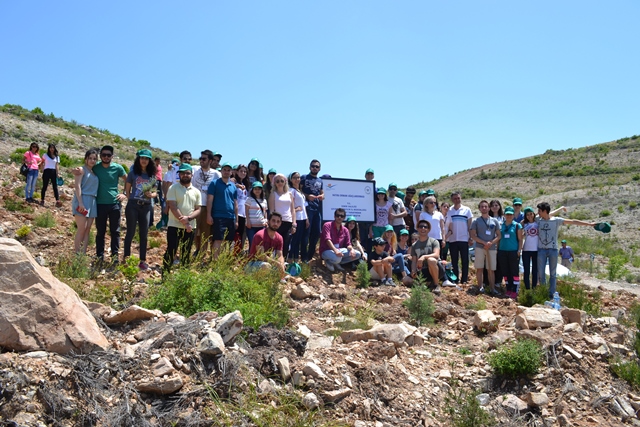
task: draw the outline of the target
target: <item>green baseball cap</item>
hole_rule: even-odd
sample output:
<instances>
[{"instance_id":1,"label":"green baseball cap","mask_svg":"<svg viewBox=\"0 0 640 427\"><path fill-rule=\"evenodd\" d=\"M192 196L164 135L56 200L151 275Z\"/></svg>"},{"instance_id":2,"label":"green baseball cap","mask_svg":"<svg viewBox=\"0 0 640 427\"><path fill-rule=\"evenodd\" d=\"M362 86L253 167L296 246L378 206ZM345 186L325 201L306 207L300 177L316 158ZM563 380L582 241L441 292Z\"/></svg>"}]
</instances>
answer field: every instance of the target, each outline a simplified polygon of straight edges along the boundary
<instances>
[{"instance_id":1,"label":"green baseball cap","mask_svg":"<svg viewBox=\"0 0 640 427\"><path fill-rule=\"evenodd\" d=\"M370 174L368 173L374 174L374 170L370 168L366 170L365 174Z\"/></svg>"},{"instance_id":2,"label":"green baseball cap","mask_svg":"<svg viewBox=\"0 0 640 427\"><path fill-rule=\"evenodd\" d=\"M349 217L348 216L346 220L347 224L349 222L357 222L356 218L354 217L356 216L350 216Z\"/></svg>"},{"instance_id":3,"label":"green baseball cap","mask_svg":"<svg viewBox=\"0 0 640 427\"><path fill-rule=\"evenodd\" d=\"M187 163L182 163L184 164L181 164L178 170L178 172L185 172L187 171L192 172L192 167L191 165Z\"/></svg>"},{"instance_id":4,"label":"green baseball cap","mask_svg":"<svg viewBox=\"0 0 640 427\"><path fill-rule=\"evenodd\" d=\"M567 242L567 241L563 239L561 242L562 243L566 244Z\"/></svg>"},{"instance_id":5,"label":"green baseball cap","mask_svg":"<svg viewBox=\"0 0 640 427\"><path fill-rule=\"evenodd\" d=\"M523 203L522 204L522 199L520 198L514 198L512 204L515 205L522 205Z\"/></svg>"},{"instance_id":6,"label":"green baseball cap","mask_svg":"<svg viewBox=\"0 0 640 427\"><path fill-rule=\"evenodd\" d=\"M274 173L272 174L277 174L277 172L275 168L271 168L270 170L269 168L268 174Z\"/></svg>"},{"instance_id":7,"label":"green baseball cap","mask_svg":"<svg viewBox=\"0 0 640 427\"><path fill-rule=\"evenodd\" d=\"M263 184L259 181L255 181L252 185L252 188L263 188Z\"/></svg>"},{"instance_id":8,"label":"green baseball cap","mask_svg":"<svg viewBox=\"0 0 640 427\"><path fill-rule=\"evenodd\" d=\"M180 160L177 158L173 158L171 161L172 165L174 163L180 163Z\"/></svg>"},{"instance_id":9,"label":"green baseball cap","mask_svg":"<svg viewBox=\"0 0 640 427\"><path fill-rule=\"evenodd\" d=\"M259 164L260 164L260 162L258 158L256 157L252 158L250 161L250 163L255 162Z\"/></svg>"},{"instance_id":10,"label":"green baseball cap","mask_svg":"<svg viewBox=\"0 0 640 427\"><path fill-rule=\"evenodd\" d=\"M406 229L402 229L399 234L402 235L409 235L409 231Z\"/></svg>"},{"instance_id":11,"label":"green baseball cap","mask_svg":"<svg viewBox=\"0 0 640 427\"><path fill-rule=\"evenodd\" d=\"M609 223L605 222L601 222L594 225L594 229L595 229L604 233L609 233L611 230L611 226Z\"/></svg>"},{"instance_id":12,"label":"green baseball cap","mask_svg":"<svg viewBox=\"0 0 640 427\"><path fill-rule=\"evenodd\" d=\"M525 208L523 212L524 212L525 215L530 212L530 213L534 213L534 211L532 207L529 206Z\"/></svg>"},{"instance_id":13,"label":"green baseball cap","mask_svg":"<svg viewBox=\"0 0 640 427\"><path fill-rule=\"evenodd\" d=\"M419 193L419 197L424 196L422 195L427 195L427 191L425 190L421 190Z\"/></svg>"},{"instance_id":14,"label":"green baseball cap","mask_svg":"<svg viewBox=\"0 0 640 427\"><path fill-rule=\"evenodd\" d=\"M376 191L377 194L386 194L386 190L382 187L378 187Z\"/></svg>"},{"instance_id":15,"label":"green baseball cap","mask_svg":"<svg viewBox=\"0 0 640 427\"><path fill-rule=\"evenodd\" d=\"M435 195L435 191L432 189L428 189L427 191L426 189L426 194L429 196Z\"/></svg>"},{"instance_id":16,"label":"green baseball cap","mask_svg":"<svg viewBox=\"0 0 640 427\"><path fill-rule=\"evenodd\" d=\"M232 168L232 166L229 162L225 162L219 167L222 169L226 167Z\"/></svg>"},{"instance_id":17,"label":"green baseball cap","mask_svg":"<svg viewBox=\"0 0 640 427\"><path fill-rule=\"evenodd\" d=\"M237 164L233 166L232 169L237 170L239 165Z\"/></svg>"},{"instance_id":18,"label":"green baseball cap","mask_svg":"<svg viewBox=\"0 0 640 427\"><path fill-rule=\"evenodd\" d=\"M136 155L139 157L145 157L150 159L152 158L152 154L150 150L146 149L142 149L138 151Z\"/></svg>"},{"instance_id":19,"label":"green baseball cap","mask_svg":"<svg viewBox=\"0 0 640 427\"><path fill-rule=\"evenodd\" d=\"M218 157L222 158L222 155L221 154L217 152L213 152L212 156L214 157L218 156Z\"/></svg>"},{"instance_id":20,"label":"green baseball cap","mask_svg":"<svg viewBox=\"0 0 640 427\"><path fill-rule=\"evenodd\" d=\"M514 214L514 210L511 206L505 208L504 213L506 215L510 214L512 215Z\"/></svg>"},{"instance_id":21,"label":"green baseball cap","mask_svg":"<svg viewBox=\"0 0 640 427\"><path fill-rule=\"evenodd\" d=\"M388 189L392 189L390 188L395 187L397 189L398 186L397 185L395 182L391 182L388 186Z\"/></svg>"},{"instance_id":22,"label":"green baseball cap","mask_svg":"<svg viewBox=\"0 0 640 427\"><path fill-rule=\"evenodd\" d=\"M384 232L390 231L394 231L393 226L389 224L386 226L385 227Z\"/></svg>"},{"instance_id":23,"label":"green baseball cap","mask_svg":"<svg viewBox=\"0 0 640 427\"><path fill-rule=\"evenodd\" d=\"M404 199L406 196L404 192L399 190L400 191L396 191L398 192L396 193L399 198Z\"/></svg>"}]
</instances>

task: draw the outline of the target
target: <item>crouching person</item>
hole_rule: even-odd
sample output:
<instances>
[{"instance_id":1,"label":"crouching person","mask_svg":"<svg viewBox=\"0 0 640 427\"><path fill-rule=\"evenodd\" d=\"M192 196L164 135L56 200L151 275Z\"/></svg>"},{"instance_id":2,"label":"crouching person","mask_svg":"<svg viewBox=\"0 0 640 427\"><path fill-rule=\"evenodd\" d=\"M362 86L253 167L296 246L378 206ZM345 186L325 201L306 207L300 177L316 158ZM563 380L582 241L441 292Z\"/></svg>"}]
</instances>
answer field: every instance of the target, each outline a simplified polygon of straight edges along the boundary
<instances>
[{"instance_id":1,"label":"crouching person","mask_svg":"<svg viewBox=\"0 0 640 427\"><path fill-rule=\"evenodd\" d=\"M380 237L372 238L372 252L368 257L369 271L372 280L380 280L382 285L392 286L396 286L396 285L393 279L392 265L394 262L394 258L387 253L385 250L386 241Z\"/></svg>"},{"instance_id":2,"label":"crouching person","mask_svg":"<svg viewBox=\"0 0 640 427\"><path fill-rule=\"evenodd\" d=\"M320 242L320 254L325 263L326 268L333 273L336 269L343 272L344 268L340 264L346 264L358 260L362 257L361 253L353 248L349 229L343 225L346 217L346 211L341 208L337 208L334 213L334 221L328 222L323 225Z\"/></svg>"},{"instance_id":3,"label":"crouching person","mask_svg":"<svg viewBox=\"0 0 640 427\"><path fill-rule=\"evenodd\" d=\"M283 238L277 231L281 225L282 221L282 215L278 212L272 212L266 228L260 229L254 236L250 248L249 254L250 260L244 270L250 272L262 269L278 268L281 278L285 278L285 263L283 255Z\"/></svg>"},{"instance_id":4,"label":"crouching person","mask_svg":"<svg viewBox=\"0 0 640 427\"><path fill-rule=\"evenodd\" d=\"M435 239L429 236L431 225L429 221L422 219L418 223L417 227L418 233L418 240L411 246L411 275L415 280L419 272L426 280L428 284L431 283L431 287L433 294L441 294L440 282L444 279L445 273L444 265L440 262L440 243Z\"/></svg>"}]
</instances>

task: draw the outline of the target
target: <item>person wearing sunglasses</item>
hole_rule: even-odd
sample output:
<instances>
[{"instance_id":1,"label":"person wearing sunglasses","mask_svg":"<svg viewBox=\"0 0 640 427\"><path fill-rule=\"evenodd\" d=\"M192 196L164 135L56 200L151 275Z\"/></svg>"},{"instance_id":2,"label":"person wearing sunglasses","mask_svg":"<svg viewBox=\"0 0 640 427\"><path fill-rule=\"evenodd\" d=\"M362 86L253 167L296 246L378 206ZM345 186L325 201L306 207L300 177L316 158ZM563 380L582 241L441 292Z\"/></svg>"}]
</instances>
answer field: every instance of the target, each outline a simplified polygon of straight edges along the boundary
<instances>
[{"instance_id":1,"label":"person wearing sunglasses","mask_svg":"<svg viewBox=\"0 0 640 427\"><path fill-rule=\"evenodd\" d=\"M207 191L212 181L221 177L221 173L212 167L215 158L213 152L207 149L201 152L199 159L199 166L192 166L192 185L201 192L201 202L200 213L197 219L196 233L194 240L195 252L194 256L198 255L203 246L205 254L210 250L211 240L211 228L206 221L208 213L207 208Z\"/></svg>"},{"instance_id":2,"label":"person wearing sunglasses","mask_svg":"<svg viewBox=\"0 0 640 427\"><path fill-rule=\"evenodd\" d=\"M294 199L290 192L286 177L282 173L277 173L273 179L273 188L268 199L268 204L269 212L280 212L282 220L277 232L282 236L284 244L283 249L283 256L287 260L292 233L296 233L297 228Z\"/></svg>"},{"instance_id":3,"label":"person wearing sunglasses","mask_svg":"<svg viewBox=\"0 0 640 427\"><path fill-rule=\"evenodd\" d=\"M302 249L301 257L303 262L307 262L311 260L315 253L316 247L322 228L322 201L324 197L322 178L318 175L321 169L321 164L317 159L313 159L310 163L310 169L309 173L302 176L300 186L307 202L307 213L309 221L309 232L308 247Z\"/></svg>"},{"instance_id":4,"label":"person wearing sunglasses","mask_svg":"<svg viewBox=\"0 0 640 427\"><path fill-rule=\"evenodd\" d=\"M353 248L349 229L343 225L346 217L346 211L341 208L337 208L334 212L334 221L327 222L323 225L320 240L320 253L321 257L325 262L325 266L330 272L341 271L345 271L341 264L346 264L358 260L362 257L361 253Z\"/></svg>"}]
</instances>

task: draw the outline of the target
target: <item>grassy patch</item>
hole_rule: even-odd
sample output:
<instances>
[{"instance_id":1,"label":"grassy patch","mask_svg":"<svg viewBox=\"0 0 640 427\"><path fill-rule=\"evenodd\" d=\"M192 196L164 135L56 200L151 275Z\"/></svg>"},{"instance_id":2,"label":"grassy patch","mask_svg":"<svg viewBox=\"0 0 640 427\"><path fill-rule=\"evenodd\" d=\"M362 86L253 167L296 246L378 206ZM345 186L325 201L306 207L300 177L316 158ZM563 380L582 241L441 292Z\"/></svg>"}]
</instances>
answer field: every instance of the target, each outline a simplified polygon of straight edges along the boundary
<instances>
[{"instance_id":1,"label":"grassy patch","mask_svg":"<svg viewBox=\"0 0 640 427\"><path fill-rule=\"evenodd\" d=\"M129 256L123 264L119 265L118 270L123 273L123 274L127 280L132 281L136 278L139 271L138 265L140 261L139 257L133 256Z\"/></svg>"},{"instance_id":2,"label":"grassy patch","mask_svg":"<svg viewBox=\"0 0 640 427\"><path fill-rule=\"evenodd\" d=\"M41 228L51 228L55 226L56 222L55 218L50 211L46 211L45 213L38 215L34 218L34 225Z\"/></svg>"},{"instance_id":3,"label":"grassy patch","mask_svg":"<svg viewBox=\"0 0 640 427\"><path fill-rule=\"evenodd\" d=\"M533 340L527 339L524 339L509 343L502 346L495 352L490 354L487 361L497 375L513 378L534 374L536 374L542 365L544 353L539 343Z\"/></svg>"},{"instance_id":4,"label":"grassy patch","mask_svg":"<svg viewBox=\"0 0 640 427\"><path fill-rule=\"evenodd\" d=\"M544 304L548 300L549 292L549 287L545 285L546 286L536 286L535 288L527 290L528 289L521 289L518 298L518 303L524 306L531 307L536 304Z\"/></svg>"},{"instance_id":5,"label":"grassy patch","mask_svg":"<svg viewBox=\"0 0 640 427\"><path fill-rule=\"evenodd\" d=\"M454 374L451 381L451 386L448 390L445 396L444 401L445 406L444 410L454 427L486 427L495 425L496 421L493 416L482 408L477 398L480 393L480 390L470 390L463 387L460 382Z\"/></svg>"},{"instance_id":6,"label":"grassy patch","mask_svg":"<svg viewBox=\"0 0 640 427\"><path fill-rule=\"evenodd\" d=\"M477 302L468 304L464 307L467 309L478 311L487 309L487 304L485 299L481 296L479 296L476 300L476 301Z\"/></svg>"},{"instance_id":7,"label":"grassy patch","mask_svg":"<svg viewBox=\"0 0 640 427\"><path fill-rule=\"evenodd\" d=\"M285 326L289 318L289 313L279 286L279 274L273 270L260 270L250 274L243 274L243 269L247 259L237 257L228 249L222 251L217 260L203 267L181 268L171 273L165 273L162 284L151 289L147 297L141 304L145 307L160 310L164 312L174 311L186 316L202 311L216 311L221 315L237 310L242 313L245 325L256 328L270 322L279 327Z\"/></svg>"},{"instance_id":8,"label":"grassy patch","mask_svg":"<svg viewBox=\"0 0 640 427\"><path fill-rule=\"evenodd\" d=\"M601 302L601 293L597 290L578 283L563 279L559 279L557 282L557 291L560 295L562 305L571 308L583 310L595 317L599 317L602 315Z\"/></svg>"},{"instance_id":9,"label":"grassy patch","mask_svg":"<svg viewBox=\"0 0 640 427\"><path fill-rule=\"evenodd\" d=\"M31 231L31 227L28 226L28 225L24 225L17 230L16 231L16 235L18 239L22 239L29 235Z\"/></svg>"},{"instance_id":10,"label":"grassy patch","mask_svg":"<svg viewBox=\"0 0 640 427\"><path fill-rule=\"evenodd\" d=\"M92 277L91 262L90 258L88 256L81 254L63 254L58 260L58 262L54 269L54 273L58 278L65 279L87 279Z\"/></svg>"},{"instance_id":11,"label":"grassy patch","mask_svg":"<svg viewBox=\"0 0 640 427\"><path fill-rule=\"evenodd\" d=\"M420 273L412 286L410 298L404 301L403 305L408 309L411 319L418 325L429 324L433 322L432 316L435 310L433 295L425 284L425 279Z\"/></svg>"},{"instance_id":12,"label":"grassy patch","mask_svg":"<svg viewBox=\"0 0 640 427\"><path fill-rule=\"evenodd\" d=\"M640 367L637 361L623 361L618 359L612 363L611 362L610 368L613 373L617 376L623 379L628 382L631 386L637 390L640 390Z\"/></svg>"},{"instance_id":13,"label":"grassy patch","mask_svg":"<svg viewBox=\"0 0 640 427\"><path fill-rule=\"evenodd\" d=\"M11 198L6 198L4 204L5 208L9 211L14 212L33 213L34 211L32 207L27 204L24 200L18 200Z\"/></svg>"}]
</instances>

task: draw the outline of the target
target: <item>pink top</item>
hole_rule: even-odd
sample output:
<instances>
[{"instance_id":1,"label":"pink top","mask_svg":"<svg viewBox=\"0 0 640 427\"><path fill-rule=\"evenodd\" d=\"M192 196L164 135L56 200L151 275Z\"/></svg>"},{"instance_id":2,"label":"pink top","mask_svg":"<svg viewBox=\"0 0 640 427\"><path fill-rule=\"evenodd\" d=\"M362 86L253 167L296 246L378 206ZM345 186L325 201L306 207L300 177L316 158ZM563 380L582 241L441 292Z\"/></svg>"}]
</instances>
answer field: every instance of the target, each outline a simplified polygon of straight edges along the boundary
<instances>
[{"instance_id":1,"label":"pink top","mask_svg":"<svg viewBox=\"0 0 640 427\"><path fill-rule=\"evenodd\" d=\"M30 150L28 150L28 151L24 153L24 161L31 170L37 170L42 159L39 155L40 154L35 154Z\"/></svg>"},{"instance_id":2,"label":"pink top","mask_svg":"<svg viewBox=\"0 0 640 427\"><path fill-rule=\"evenodd\" d=\"M157 166L156 179L158 181L162 181L163 176L162 173L162 169L161 165L159 165Z\"/></svg>"},{"instance_id":3,"label":"pink top","mask_svg":"<svg viewBox=\"0 0 640 427\"><path fill-rule=\"evenodd\" d=\"M343 225L339 231L335 225L335 220L324 224L322 228L320 243L320 249L319 247L320 254L327 250L331 250L326 241L331 240L333 244L336 248L346 248L351 245L350 233L347 227Z\"/></svg>"}]
</instances>

